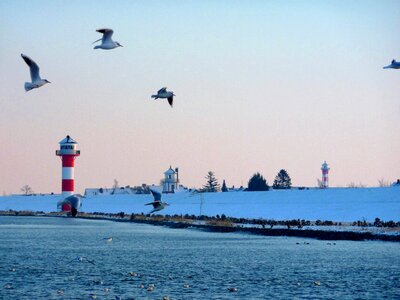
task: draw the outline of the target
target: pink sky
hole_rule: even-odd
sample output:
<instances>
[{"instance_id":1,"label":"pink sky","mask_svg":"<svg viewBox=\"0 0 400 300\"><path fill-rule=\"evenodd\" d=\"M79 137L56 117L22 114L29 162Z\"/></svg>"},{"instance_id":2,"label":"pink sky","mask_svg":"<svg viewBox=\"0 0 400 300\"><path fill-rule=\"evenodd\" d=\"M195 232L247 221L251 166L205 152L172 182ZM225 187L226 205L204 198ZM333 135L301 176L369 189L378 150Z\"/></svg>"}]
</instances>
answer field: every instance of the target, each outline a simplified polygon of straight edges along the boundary
<instances>
[{"instance_id":1,"label":"pink sky","mask_svg":"<svg viewBox=\"0 0 400 300\"><path fill-rule=\"evenodd\" d=\"M392 182L400 177L400 70L382 70L394 58L400 60L400 3L395 1L340 3L335 1L255 2L250 5L245 1L214 2L200 1L186 2L126 2L104 3L104 11L93 11L93 2L63 3L63 7L50 1L37 1L41 8L34 6L21 11L21 1L5 1L0 4L0 35L6 42L0 50L0 60L2 88L0 92L0 192L17 194L23 185L29 184L35 192L61 192L61 161L55 154L59 141L68 134L78 142L81 155L77 160L75 169L76 191L82 193L86 187L110 187L116 178L121 185L157 184L169 166L179 167L181 183L192 188L204 185L206 172L212 169L221 183L224 178L229 186L246 186L250 176L256 172L261 172L271 185L280 168L287 169L294 185L315 186L324 159L331 166L330 186L345 186L351 182L376 186L380 177ZM39 64L42 76L53 83L26 93L22 86L29 78L29 71L19 53L27 54ZM111 51L93 50L91 42L100 37L94 30L103 25L115 29L114 38L125 46ZM166 102L150 100L150 95L165 85L177 94L173 109Z\"/></svg>"}]
</instances>

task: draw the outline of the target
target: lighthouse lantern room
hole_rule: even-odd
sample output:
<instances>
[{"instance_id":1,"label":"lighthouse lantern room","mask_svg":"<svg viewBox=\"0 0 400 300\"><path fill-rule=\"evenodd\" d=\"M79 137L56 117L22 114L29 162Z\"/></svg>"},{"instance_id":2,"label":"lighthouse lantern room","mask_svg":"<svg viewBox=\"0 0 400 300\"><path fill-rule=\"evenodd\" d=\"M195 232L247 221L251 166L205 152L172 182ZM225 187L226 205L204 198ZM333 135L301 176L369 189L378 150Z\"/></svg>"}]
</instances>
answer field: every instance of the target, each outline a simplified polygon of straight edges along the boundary
<instances>
[{"instance_id":1,"label":"lighthouse lantern room","mask_svg":"<svg viewBox=\"0 0 400 300\"><path fill-rule=\"evenodd\" d=\"M76 157L80 155L80 150L77 150L77 142L68 135L64 139L59 142L60 146L60 149L55 151L57 156L61 157L62 163L62 197L65 198L69 196L74 194L74 162Z\"/></svg>"}]
</instances>

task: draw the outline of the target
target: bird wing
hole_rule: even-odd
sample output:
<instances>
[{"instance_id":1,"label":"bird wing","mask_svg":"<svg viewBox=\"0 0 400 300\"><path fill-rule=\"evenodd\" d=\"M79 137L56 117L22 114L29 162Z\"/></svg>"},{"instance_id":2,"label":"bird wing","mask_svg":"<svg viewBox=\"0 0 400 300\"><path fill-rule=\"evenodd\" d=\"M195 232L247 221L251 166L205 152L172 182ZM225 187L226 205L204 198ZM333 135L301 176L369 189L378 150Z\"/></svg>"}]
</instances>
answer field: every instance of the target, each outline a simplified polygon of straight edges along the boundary
<instances>
[{"instance_id":1,"label":"bird wing","mask_svg":"<svg viewBox=\"0 0 400 300\"><path fill-rule=\"evenodd\" d=\"M113 40L111 38L113 34L113 30L111 29L104 28L102 29L95 30L98 32L103 34L102 41L102 43L107 43Z\"/></svg>"},{"instance_id":2,"label":"bird wing","mask_svg":"<svg viewBox=\"0 0 400 300\"><path fill-rule=\"evenodd\" d=\"M34 82L42 79L40 77L39 74L39 68L37 64L30 58L27 56L23 54L21 54L21 56L29 67L30 69L30 74L32 82Z\"/></svg>"},{"instance_id":3,"label":"bird wing","mask_svg":"<svg viewBox=\"0 0 400 300\"><path fill-rule=\"evenodd\" d=\"M151 188L150 190L154 198L154 201L161 201L161 196L162 196L160 192L152 190Z\"/></svg>"},{"instance_id":4,"label":"bird wing","mask_svg":"<svg viewBox=\"0 0 400 300\"><path fill-rule=\"evenodd\" d=\"M101 38L97 40L92 43L93 44L103 39Z\"/></svg>"},{"instance_id":5,"label":"bird wing","mask_svg":"<svg viewBox=\"0 0 400 300\"><path fill-rule=\"evenodd\" d=\"M158 94L162 93L166 91L167 87L164 87L160 89L157 93Z\"/></svg>"},{"instance_id":6,"label":"bird wing","mask_svg":"<svg viewBox=\"0 0 400 300\"><path fill-rule=\"evenodd\" d=\"M172 108L173 106L173 96L171 96L167 98L168 100L168 102Z\"/></svg>"},{"instance_id":7,"label":"bird wing","mask_svg":"<svg viewBox=\"0 0 400 300\"><path fill-rule=\"evenodd\" d=\"M160 206L160 201L155 201L150 203L144 204L147 205L152 205L154 209L155 208L156 208Z\"/></svg>"}]
</instances>

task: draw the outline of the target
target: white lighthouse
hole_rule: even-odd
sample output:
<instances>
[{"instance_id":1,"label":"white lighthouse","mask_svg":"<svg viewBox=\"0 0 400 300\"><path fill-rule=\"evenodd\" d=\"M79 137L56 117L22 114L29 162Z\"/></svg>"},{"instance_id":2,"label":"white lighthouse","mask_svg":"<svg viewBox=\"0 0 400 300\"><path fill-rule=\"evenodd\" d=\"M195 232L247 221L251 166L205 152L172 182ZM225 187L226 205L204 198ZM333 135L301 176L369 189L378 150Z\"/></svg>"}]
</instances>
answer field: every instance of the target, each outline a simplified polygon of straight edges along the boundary
<instances>
[{"instance_id":1,"label":"white lighthouse","mask_svg":"<svg viewBox=\"0 0 400 300\"><path fill-rule=\"evenodd\" d=\"M178 190L179 190L179 172L178 168L172 169L171 165L170 168L166 171L164 172L165 178L164 176L163 187L163 193L173 193Z\"/></svg>"},{"instance_id":2,"label":"white lighthouse","mask_svg":"<svg viewBox=\"0 0 400 300\"><path fill-rule=\"evenodd\" d=\"M62 191L62 197L63 199L74 194L74 162L76 157L80 155L80 150L77 150L77 142L68 135L64 139L59 142L60 146L60 150L56 150L56 155L61 157L62 163L62 185L61 183Z\"/></svg>"},{"instance_id":3,"label":"white lighthouse","mask_svg":"<svg viewBox=\"0 0 400 300\"><path fill-rule=\"evenodd\" d=\"M329 182L328 174L330 169L328 166L328 165L325 160L321 167L322 175L322 188L328 188Z\"/></svg>"}]
</instances>

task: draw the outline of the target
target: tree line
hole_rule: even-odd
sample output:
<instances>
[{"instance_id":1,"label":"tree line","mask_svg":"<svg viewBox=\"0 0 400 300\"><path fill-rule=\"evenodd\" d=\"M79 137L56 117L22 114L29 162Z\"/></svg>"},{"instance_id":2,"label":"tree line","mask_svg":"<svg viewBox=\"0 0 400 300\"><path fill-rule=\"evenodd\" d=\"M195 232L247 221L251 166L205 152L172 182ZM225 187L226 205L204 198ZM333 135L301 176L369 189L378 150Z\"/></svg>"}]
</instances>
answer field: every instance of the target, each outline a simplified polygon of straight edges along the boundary
<instances>
[{"instance_id":1,"label":"tree line","mask_svg":"<svg viewBox=\"0 0 400 300\"><path fill-rule=\"evenodd\" d=\"M200 190L200 192L220 192L218 191L227 192L228 190L225 180L223 180L222 188L216 179L214 172L209 171L205 177L206 182ZM249 179L247 188L243 189L246 191L268 191L270 188L266 179L258 172L257 172ZM281 169L276 176L273 183L272 188L275 189L290 189L292 185L290 177L288 173L285 169Z\"/></svg>"}]
</instances>

